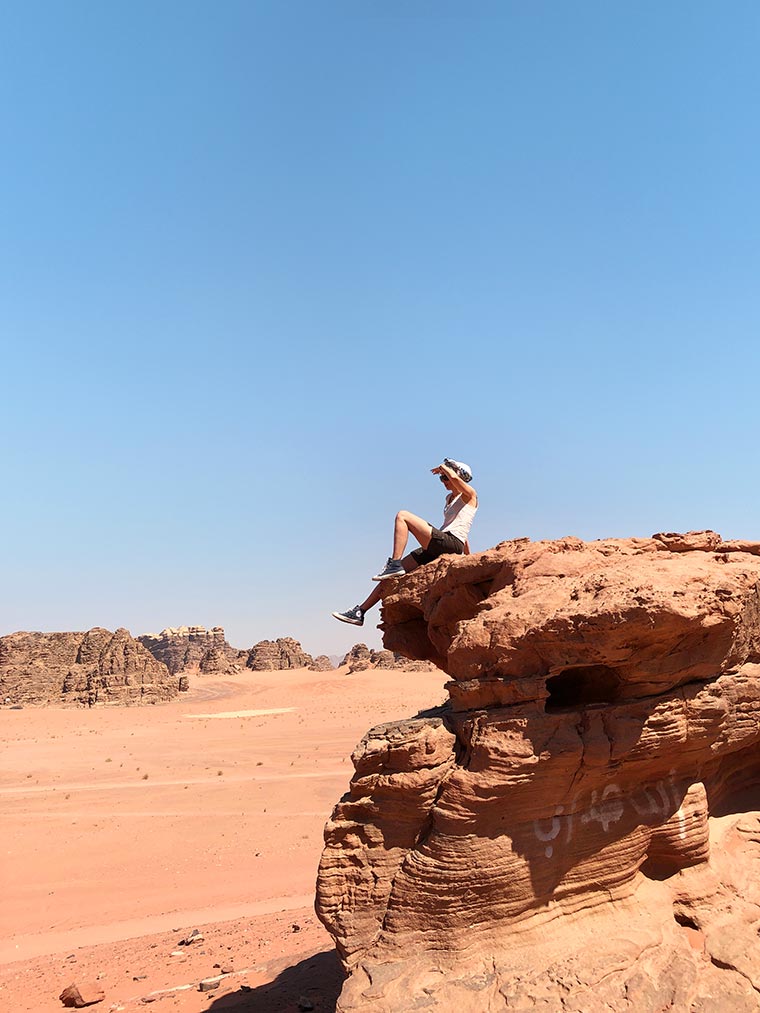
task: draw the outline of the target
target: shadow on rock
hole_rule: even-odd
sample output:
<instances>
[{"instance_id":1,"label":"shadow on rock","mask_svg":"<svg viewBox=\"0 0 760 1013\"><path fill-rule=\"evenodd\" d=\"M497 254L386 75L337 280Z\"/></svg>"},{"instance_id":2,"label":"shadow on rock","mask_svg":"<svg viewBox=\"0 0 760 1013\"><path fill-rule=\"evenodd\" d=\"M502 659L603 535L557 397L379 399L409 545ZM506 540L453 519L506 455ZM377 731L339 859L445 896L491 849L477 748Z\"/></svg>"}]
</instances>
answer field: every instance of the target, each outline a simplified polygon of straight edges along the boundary
<instances>
[{"instance_id":1,"label":"shadow on rock","mask_svg":"<svg viewBox=\"0 0 760 1013\"><path fill-rule=\"evenodd\" d=\"M452 708L448 700L442 704L419 710L413 717L418 719L423 718L439 717L444 718L452 712Z\"/></svg>"},{"instance_id":2,"label":"shadow on rock","mask_svg":"<svg viewBox=\"0 0 760 1013\"><path fill-rule=\"evenodd\" d=\"M228 1010L247 1011L247 1013L297 1013L301 1010L312 1010L316 1013L334 1013L345 977L336 950L327 950L310 956L291 966L283 969L273 981L247 990L239 989L221 996L209 1005L208 1010L221 1012Z\"/></svg>"}]
</instances>

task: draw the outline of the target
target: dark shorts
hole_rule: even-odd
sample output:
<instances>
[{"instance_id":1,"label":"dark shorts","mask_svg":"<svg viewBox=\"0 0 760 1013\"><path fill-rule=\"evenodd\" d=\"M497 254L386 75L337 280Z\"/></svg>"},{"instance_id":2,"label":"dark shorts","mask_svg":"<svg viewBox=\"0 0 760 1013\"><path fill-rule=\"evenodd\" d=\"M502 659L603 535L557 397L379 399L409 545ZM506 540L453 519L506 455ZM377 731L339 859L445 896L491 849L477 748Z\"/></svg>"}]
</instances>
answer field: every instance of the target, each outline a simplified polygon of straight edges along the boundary
<instances>
[{"instance_id":1,"label":"dark shorts","mask_svg":"<svg viewBox=\"0 0 760 1013\"><path fill-rule=\"evenodd\" d=\"M443 532L437 528L432 526L432 534L430 542L427 548L419 548L411 553L412 558L420 565L426 564L445 554L464 554L464 543L458 538L449 532Z\"/></svg>"}]
</instances>

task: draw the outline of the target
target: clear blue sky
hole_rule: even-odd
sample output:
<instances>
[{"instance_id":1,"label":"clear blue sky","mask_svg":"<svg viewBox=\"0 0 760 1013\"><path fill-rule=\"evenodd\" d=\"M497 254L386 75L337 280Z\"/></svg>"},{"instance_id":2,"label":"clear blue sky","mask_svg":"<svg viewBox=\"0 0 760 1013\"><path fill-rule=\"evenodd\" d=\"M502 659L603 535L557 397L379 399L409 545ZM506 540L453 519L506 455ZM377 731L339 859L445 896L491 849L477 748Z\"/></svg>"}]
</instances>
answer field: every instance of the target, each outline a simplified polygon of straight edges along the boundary
<instances>
[{"instance_id":1,"label":"clear blue sky","mask_svg":"<svg viewBox=\"0 0 760 1013\"><path fill-rule=\"evenodd\" d=\"M291 634L313 653L339 653L358 640L379 645L373 621L360 632L328 616L361 600L388 554L393 514L403 506L438 523L443 489L427 470L448 455L471 463L482 502L471 539L476 551L509 537L626 536L710 526L729 537L760 538L757 417L760 316L760 8L755 2L447 2L443 0L52 2L6 2L0 34L0 301L2 470L0 632L125 626L136 634L185 623L223 624L234 646Z\"/></svg>"}]
</instances>

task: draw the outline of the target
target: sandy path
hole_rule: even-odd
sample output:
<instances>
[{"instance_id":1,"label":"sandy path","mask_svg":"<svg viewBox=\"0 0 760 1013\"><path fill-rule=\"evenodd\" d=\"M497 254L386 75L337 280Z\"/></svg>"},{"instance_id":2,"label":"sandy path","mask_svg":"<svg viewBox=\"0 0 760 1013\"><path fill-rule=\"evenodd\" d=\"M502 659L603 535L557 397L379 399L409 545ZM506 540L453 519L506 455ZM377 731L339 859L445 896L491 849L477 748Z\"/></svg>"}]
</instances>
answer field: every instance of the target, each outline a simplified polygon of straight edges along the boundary
<instances>
[{"instance_id":1,"label":"sandy path","mask_svg":"<svg viewBox=\"0 0 760 1013\"><path fill-rule=\"evenodd\" d=\"M90 973L106 984L106 1002L93 1008L141 1008L146 980L157 989L178 988L159 1000L181 1010L221 1009L245 1001L245 1009L288 1010L289 990L304 986L295 967L300 952L305 976L326 978L337 973L329 939L315 920L311 906L324 822L351 777L350 752L369 726L442 702L445 677L440 673L365 672L352 675L301 672L248 673L219 680L194 678L191 691L171 704L146 708L0 711L0 816L3 904L0 913L0 1006L37 1013L63 1009L56 996L71 979ZM172 958L180 933L207 922L226 939L225 953L235 952L236 973L209 997L196 991L197 978L220 972L197 944ZM240 992L242 966L253 992ZM322 1001L334 1003L323 985Z\"/></svg>"}]
</instances>

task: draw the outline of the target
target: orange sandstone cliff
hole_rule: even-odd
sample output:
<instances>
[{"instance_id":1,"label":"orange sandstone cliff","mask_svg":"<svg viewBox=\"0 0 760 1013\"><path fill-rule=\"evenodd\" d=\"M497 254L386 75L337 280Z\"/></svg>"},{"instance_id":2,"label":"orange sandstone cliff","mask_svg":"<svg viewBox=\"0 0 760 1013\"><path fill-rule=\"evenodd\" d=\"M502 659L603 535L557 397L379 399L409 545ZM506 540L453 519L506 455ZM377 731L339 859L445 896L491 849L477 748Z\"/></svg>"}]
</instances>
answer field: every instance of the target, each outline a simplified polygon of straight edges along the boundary
<instances>
[{"instance_id":1,"label":"orange sandstone cliff","mask_svg":"<svg viewBox=\"0 0 760 1013\"><path fill-rule=\"evenodd\" d=\"M394 1013L423 1009L477 1013L538 1010L565 1013L760 1010L760 745L760 543L725 542L710 531L586 543L572 537L552 542L508 541L475 556L443 558L384 586L384 647L412 659L432 661L448 674L449 703L441 709L370 729L353 754L355 775L327 825L317 887L317 913L333 937L348 974L337 1010Z\"/></svg>"}]
</instances>

